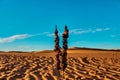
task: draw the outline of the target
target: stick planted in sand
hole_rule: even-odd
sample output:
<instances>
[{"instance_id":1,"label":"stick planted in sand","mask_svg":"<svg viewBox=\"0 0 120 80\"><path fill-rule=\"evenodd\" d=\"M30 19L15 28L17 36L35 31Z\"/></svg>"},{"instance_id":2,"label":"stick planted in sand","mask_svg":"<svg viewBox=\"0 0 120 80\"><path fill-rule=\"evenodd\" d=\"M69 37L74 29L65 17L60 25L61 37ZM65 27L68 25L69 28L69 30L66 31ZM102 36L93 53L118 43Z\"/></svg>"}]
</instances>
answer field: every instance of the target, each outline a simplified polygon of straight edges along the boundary
<instances>
[{"instance_id":1,"label":"stick planted in sand","mask_svg":"<svg viewBox=\"0 0 120 80\"><path fill-rule=\"evenodd\" d=\"M62 34L63 40L63 48L62 57L62 61L63 67L62 65L63 69L62 67L63 71L67 66L67 53L68 45L68 41L67 41L69 34L68 36L69 32L69 29L68 31L66 24L65 27L63 35Z\"/></svg>"},{"instance_id":2,"label":"stick planted in sand","mask_svg":"<svg viewBox=\"0 0 120 80\"><path fill-rule=\"evenodd\" d=\"M54 50L57 54L56 55L56 65L58 70L62 70L62 79L64 75L64 71L67 66L67 53L68 45L67 38L68 40L69 29L68 31L66 24L65 27L63 35L62 34L63 40L63 51L61 51L59 44L59 39L57 27L56 25L55 34L54 32L55 36L55 45Z\"/></svg>"}]
</instances>

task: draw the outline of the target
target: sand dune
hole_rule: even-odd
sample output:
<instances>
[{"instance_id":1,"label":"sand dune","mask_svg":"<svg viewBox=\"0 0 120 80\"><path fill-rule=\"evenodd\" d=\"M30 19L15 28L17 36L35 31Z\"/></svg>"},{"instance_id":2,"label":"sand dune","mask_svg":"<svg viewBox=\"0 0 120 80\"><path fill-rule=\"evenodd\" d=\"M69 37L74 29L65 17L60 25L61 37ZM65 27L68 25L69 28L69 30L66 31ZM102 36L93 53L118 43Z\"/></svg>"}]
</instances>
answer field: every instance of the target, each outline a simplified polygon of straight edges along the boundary
<instances>
[{"instance_id":1,"label":"sand dune","mask_svg":"<svg viewBox=\"0 0 120 80\"><path fill-rule=\"evenodd\" d=\"M59 71L54 67L55 63L55 56L54 58L55 53L50 51L44 51L42 54L41 52L35 53L0 53L0 80L120 80L120 52L110 51L104 51L84 50L69 50L67 64L68 62L68 65L64 72L63 71ZM45 53L46 52L48 52L49 53Z\"/></svg>"}]
</instances>

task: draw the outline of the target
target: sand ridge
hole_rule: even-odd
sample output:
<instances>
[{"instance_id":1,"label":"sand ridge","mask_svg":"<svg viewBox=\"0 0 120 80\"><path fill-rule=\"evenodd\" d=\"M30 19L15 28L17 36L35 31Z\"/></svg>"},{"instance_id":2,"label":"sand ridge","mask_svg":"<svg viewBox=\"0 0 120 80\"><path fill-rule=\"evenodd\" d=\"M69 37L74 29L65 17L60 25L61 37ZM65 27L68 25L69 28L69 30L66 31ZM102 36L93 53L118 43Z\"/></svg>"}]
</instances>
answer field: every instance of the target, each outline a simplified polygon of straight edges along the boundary
<instances>
[{"instance_id":1,"label":"sand ridge","mask_svg":"<svg viewBox=\"0 0 120 80\"><path fill-rule=\"evenodd\" d=\"M68 59L67 61L68 65L64 72L60 71L58 71L55 67L55 59L54 54L52 53L50 54L53 54L53 56L45 56L49 54L44 54L46 55L38 54L34 55L30 53L26 54L28 55L19 53L10 54L6 53L4 54L0 54L0 80L120 80L120 59L118 56L120 55L119 53L115 54L111 54L115 56L107 57L102 57L102 54L101 57L95 57L95 55L91 56L88 55L88 56L82 54L82 57L80 54L76 53L77 57L76 57L72 54L68 54Z\"/></svg>"}]
</instances>

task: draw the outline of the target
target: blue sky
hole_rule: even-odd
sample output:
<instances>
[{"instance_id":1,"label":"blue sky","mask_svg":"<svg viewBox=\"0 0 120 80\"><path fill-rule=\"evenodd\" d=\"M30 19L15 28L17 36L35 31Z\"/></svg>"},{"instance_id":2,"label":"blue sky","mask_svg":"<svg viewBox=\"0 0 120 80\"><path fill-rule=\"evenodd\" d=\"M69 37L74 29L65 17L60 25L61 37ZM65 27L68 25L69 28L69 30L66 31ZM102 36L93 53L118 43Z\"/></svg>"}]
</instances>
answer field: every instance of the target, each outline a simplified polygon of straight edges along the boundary
<instances>
[{"instance_id":1,"label":"blue sky","mask_svg":"<svg viewBox=\"0 0 120 80\"><path fill-rule=\"evenodd\" d=\"M102 48L109 49L120 49L120 31L119 33L120 27L120 0L0 0L0 51L18 50L25 51L29 51L49 49L53 49L54 47L54 39L53 34L56 23L57 25L59 30L59 34L63 33L65 24L68 26L70 32L69 43L69 47L77 46L80 47ZM61 40L60 44L62 47L62 39L60 34L60 41Z\"/></svg>"}]
</instances>

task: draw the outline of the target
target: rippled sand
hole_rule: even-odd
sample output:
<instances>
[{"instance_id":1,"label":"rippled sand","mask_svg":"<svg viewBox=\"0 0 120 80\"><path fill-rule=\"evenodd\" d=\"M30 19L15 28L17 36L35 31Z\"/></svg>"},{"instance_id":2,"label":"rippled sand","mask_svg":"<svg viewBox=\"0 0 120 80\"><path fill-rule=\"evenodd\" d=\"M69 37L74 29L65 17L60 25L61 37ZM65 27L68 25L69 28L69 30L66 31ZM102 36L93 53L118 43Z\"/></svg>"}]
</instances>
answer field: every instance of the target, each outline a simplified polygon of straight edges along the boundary
<instances>
[{"instance_id":1,"label":"rippled sand","mask_svg":"<svg viewBox=\"0 0 120 80\"><path fill-rule=\"evenodd\" d=\"M100 54L94 53L93 56L89 53L90 54L82 53L69 53L68 59L67 61L68 65L65 71L58 71L55 67L55 58L54 54L56 53L47 53L41 54L43 53L0 53L0 80L94 80L120 80L120 52L112 53L114 52L109 53L109 56L107 57L108 53L106 53L105 52ZM107 54L107 55L103 55L106 54ZM96 56L97 55L99 56Z\"/></svg>"}]
</instances>

